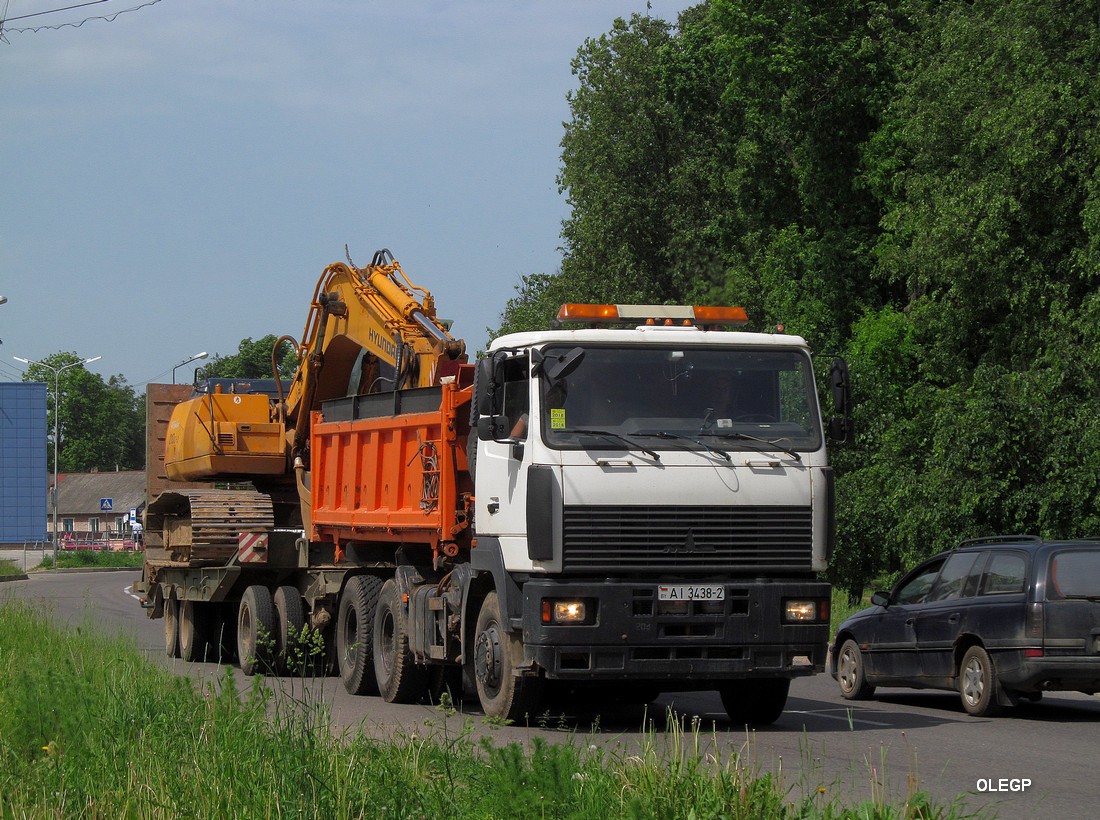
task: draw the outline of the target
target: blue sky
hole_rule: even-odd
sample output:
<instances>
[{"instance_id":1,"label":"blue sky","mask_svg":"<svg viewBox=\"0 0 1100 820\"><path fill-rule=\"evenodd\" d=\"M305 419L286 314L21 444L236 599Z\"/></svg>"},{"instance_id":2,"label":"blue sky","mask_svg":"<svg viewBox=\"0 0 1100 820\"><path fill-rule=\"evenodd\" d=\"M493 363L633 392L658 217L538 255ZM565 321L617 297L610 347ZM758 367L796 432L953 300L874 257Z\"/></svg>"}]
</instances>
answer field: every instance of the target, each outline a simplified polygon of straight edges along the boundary
<instances>
[{"instance_id":1,"label":"blue sky","mask_svg":"<svg viewBox=\"0 0 1100 820\"><path fill-rule=\"evenodd\" d=\"M10 18L73 4L46 0L0 0L8 43L0 42L0 296L0 381L19 380L23 367L12 356L39 359L62 350L102 359L88 367L101 375L121 374L140 391L148 381L169 381L172 367L199 351L229 355L243 338L273 333L300 336L315 282L326 264L343 260L345 243L358 264L367 264L376 248L389 247L413 281L434 293L440 315L455 320L454 330L474 351L483 345L521 276L560 268L560 226L568 211L556 184L567 91L575 86L569 63L584 40L608 31L614 17L646 12L646 0L490 0L483 2L360 0L341 2L165 0L109 21L90 20L79 27L21 33L11 29L105 16L141 5L145 0L114 0L57 15L18 20ZM651 14L673 22L689 0L651 0ZM177 381L189 381L194 364L177 370Z\"/></svg>"}]
</instances>

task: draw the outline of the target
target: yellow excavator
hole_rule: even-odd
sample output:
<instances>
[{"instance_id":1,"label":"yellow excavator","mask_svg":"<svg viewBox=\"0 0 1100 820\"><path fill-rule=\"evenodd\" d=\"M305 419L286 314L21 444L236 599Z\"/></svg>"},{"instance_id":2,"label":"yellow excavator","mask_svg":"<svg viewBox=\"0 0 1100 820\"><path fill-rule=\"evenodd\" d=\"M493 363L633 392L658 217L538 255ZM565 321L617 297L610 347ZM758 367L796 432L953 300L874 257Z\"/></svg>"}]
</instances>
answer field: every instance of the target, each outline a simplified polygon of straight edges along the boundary
<instances>
[{"instance_id":1,"label":"yellow excavator","mask_svg":"<svg viewBox=\"0 0 1100 820\"><path fill-rule=\"evenodd\" d=\"M221 560L238 551L238 533L284 528L310 528L309 449L311 414L330 399L435 385L466 361L464 342L451 337L447 323L437 318L432 293L412 283L388 249L376 251L370 265L360 268L349 262L329 265L317 281L301 341L285 336L277 340L272 357L274 391L254 392L218 384L174 407L165 432L164 468L169 487L175 482L177 487L152 498L145 514L150 547L165 549L174 561ZM276 352L289 340L300 359L297 371L289 386L279 381ZM255 489L235 487L250 481Z\"/></svg>"}]
</instances>

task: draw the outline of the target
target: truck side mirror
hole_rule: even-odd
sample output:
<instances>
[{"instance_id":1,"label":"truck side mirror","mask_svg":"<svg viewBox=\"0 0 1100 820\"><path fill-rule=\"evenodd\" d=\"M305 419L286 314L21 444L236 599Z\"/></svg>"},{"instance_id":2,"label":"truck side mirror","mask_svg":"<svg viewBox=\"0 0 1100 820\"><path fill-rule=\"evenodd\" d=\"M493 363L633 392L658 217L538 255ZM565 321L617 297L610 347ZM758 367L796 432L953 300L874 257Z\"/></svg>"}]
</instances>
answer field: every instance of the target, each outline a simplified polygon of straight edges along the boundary
<instances>
[{"instance_id":1,"label":"truck side mirror","mask_svg":"<svg viewBox=\"0 0 1100 820\"><path fill-rule=\"evenodd\" d=\"M556 384L569 375L579 366L585 355L585 349L576 347L563 354L544 357L539 363L542 371L551 384Z\"/></svg>"},{"instance_id":2,"label":"truck side mirror","mask_svg":"<svg viewBox=\"0 0 1100 820\"><path fill-rule=\"evenodd\" d=\"M477 423L477 433L479 440L486 441L498 441L506 439L509 433L507 417L502 415L483 415L478 418Z\"/></svg>"},{"instance_id":3,"label":"truck side mirror","mask_svg":"<svg viewBox=\"0 0 1100 820\"><path fill-rule=\"evenodd\" d=\"M834 407L837 415L830 419L828 432L830 438L839 443L846 444L854 441L854 426L852 416L852 401L850 380L848 367L846 361L840 357L832 360L830 367L829 379Z\"/></svg>"},{"instance_id":4,"label":"truck side mirror","mask_svg":"<svg viewBox=\"0 0 1100 820\"><path fill-rule=\"evenodd\" d=\"M500 402L500 386L498 378L499 371L495 358L491 356L481 359L476 363L475 378L476 413L478 417L493 416L499 410Z\"/></svg>"}]
</instances>

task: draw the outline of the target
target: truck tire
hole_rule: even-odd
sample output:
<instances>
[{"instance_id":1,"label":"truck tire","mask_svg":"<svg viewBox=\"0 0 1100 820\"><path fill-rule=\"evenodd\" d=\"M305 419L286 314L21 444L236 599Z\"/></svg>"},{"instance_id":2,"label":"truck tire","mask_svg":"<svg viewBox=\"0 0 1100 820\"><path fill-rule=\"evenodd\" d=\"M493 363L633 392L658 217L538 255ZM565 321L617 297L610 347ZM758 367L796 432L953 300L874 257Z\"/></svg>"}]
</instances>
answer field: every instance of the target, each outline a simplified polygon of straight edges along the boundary
<instances>
[{"instance_id":1,"label":"truck tire","mask_svg":"<svg viewBox=\"0 0 1100 820\"><path fill-rule=\"evenodd\" d=\"M179 607L177 598L172 594L165 600L163 616L164 622L165 651L168 658L173 658L179 657L179 638L178 623Z\"/></svg>"},{"instance_id":2,"label":"truck tire","mask_svg":"<svg viewBox=\"0 0 1100 820\"><path fill-rule=\"evenodd\" d=\"M189 599L178 603L178 639L179 657L188 663L201 661L205 659L207 643L207 611L208 605L202 602L194 602Z\"/></svg>"},{"instance_id":3,"label":"truck tire","mask_svg":"<svg viewBox=\"0 0 1100 820\"><path fill-rule=\"evenodd\" d=\"M305 621L302 597L296 587L284 585L276 589L273 599L276 622L276 660L280 674L298 674L306 671L307 663L305 645L302 641Z\"/></svg>"},{"instance_id":4,"label":"truck tire","mask_svg":"<svg viewBox=\"0 0 1100 820\"><path fill-rule=\"evenodd\" d=\"M767 679L761 678L738 680L725 682L719 689L722 702L731 722L738 728L745 725L756 726L763 726L772 724L781 716L788 698L790 679Z\"/></svg>"},{"instance_id":5,"label":"truck tire","mask_svg":"<svg viewBox=\"0 0 1100 820\"><path fill-rule=\"evenodd\" d=\"M497 593L493 590L484 599L479 612L474 635L473 658L475 683L479 700L486 716L513 722L535 713L541 699L542 682L541 678L517 676L516 671L523 658L522 642L506 625Z\"/></svg>"},{"instance_id":6,"label":"truck tire","mask_svg":"<svg viewBox=\"0 0 1100 820\"><path fill-rule=\"evenodd\" d=\"M423 700L427 692L428 670L426 666L416 664L409 648L408 619L397 584L394 579L389 579L383 585L379 594L374 622L373 649L374 671L380 695L386 702L403 703L415 703Z\"/></svg>"},{"instance_id":7,"label":"truck tire","mask_svg":"<svg viewBox=\"0 0 1100 820\"><path fill-rule=\"evenodd\" d=\"M246 588L238 609L237 628L237 641L239 658L242 671L250 676L273 668L276 625L272 595L268 588L258 585L253 585Z\"/></svg>"},{"instance_id":8,"label":"truck tire","mask_svg":"<svg viewBox=\"0 0 1100 820\"><path fill-rule=\"evenodd\" d=\"M337 655L341 678L347 691L354 695L375 694L377 689L373 657L374 618L382 584L382 579L368 575L354 576L348 581L341 596L338 611L336 634Z\"/></svg>"}]
</instances>

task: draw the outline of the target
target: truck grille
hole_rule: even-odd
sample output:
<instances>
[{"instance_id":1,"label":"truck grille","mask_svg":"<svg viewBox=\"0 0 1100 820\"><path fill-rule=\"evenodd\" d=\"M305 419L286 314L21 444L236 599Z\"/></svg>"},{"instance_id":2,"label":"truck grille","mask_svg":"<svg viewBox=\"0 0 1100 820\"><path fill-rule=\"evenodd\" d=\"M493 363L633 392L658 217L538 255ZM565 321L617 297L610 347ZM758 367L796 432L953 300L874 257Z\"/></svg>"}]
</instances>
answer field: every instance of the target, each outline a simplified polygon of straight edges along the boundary
<instances>
[{"instance_id":1,"label":"truck grille","mask_svg":"<svg viewBox=\"0 0 1100 820\"><path fill-rule=\"evenodd\" d=\"M563 568L566 573L657 573L683 575L747 571L768 572L810 571L812 554L812 515L809 506L706 507L566 506L563 517Z\"/></svg>"}]
</instances>

